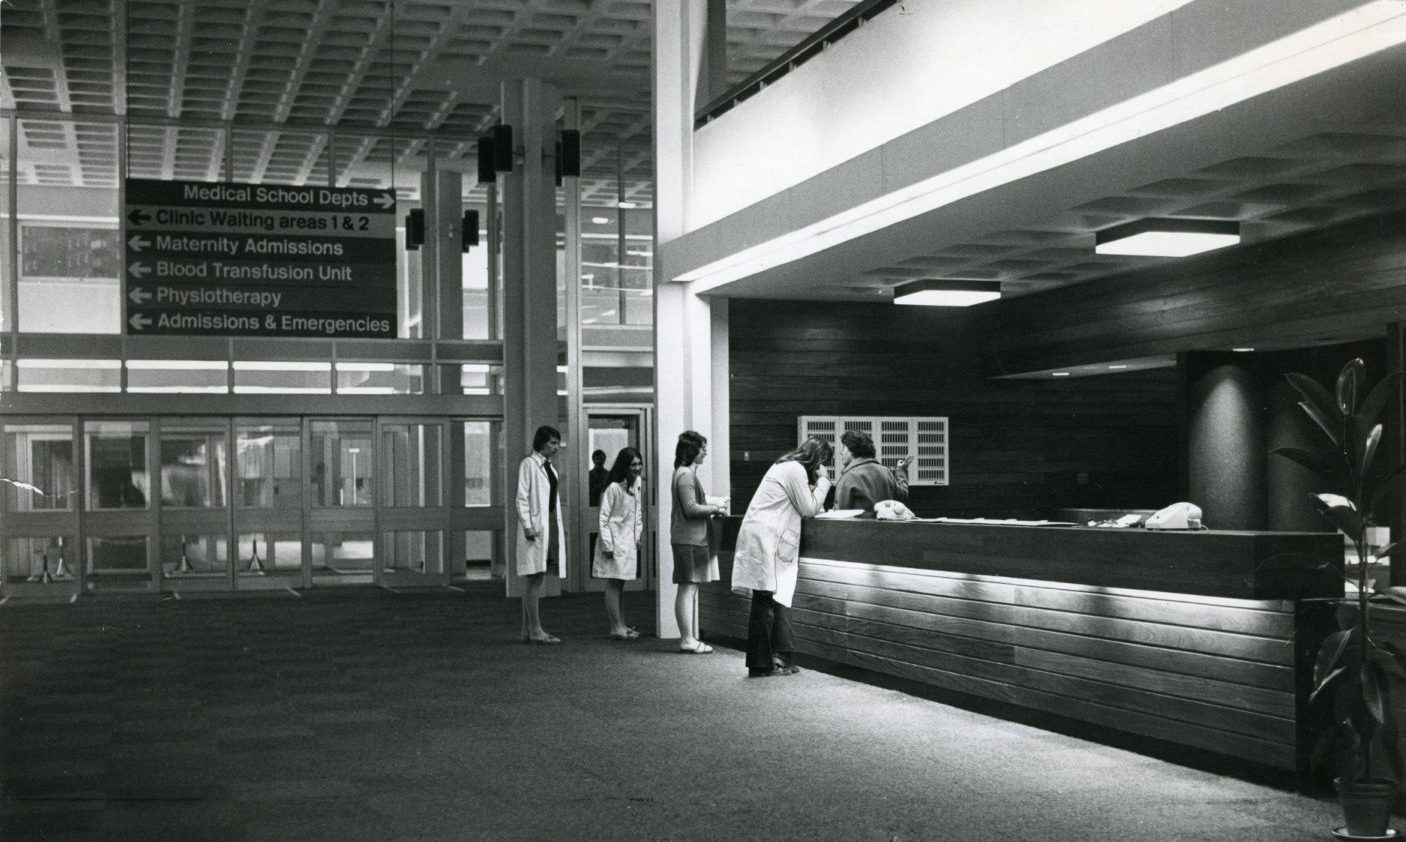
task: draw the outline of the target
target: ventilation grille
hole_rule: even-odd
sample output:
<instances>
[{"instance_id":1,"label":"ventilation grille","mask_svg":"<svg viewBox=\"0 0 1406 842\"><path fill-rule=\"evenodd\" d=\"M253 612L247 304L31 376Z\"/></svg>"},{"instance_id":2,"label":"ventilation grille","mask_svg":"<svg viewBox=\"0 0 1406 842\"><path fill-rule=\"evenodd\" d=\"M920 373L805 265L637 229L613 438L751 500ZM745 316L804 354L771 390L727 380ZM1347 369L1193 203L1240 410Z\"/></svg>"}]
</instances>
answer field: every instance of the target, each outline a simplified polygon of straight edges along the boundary
<instances>
[{"instance_id":1,"label":"ventilation grille","mask_svg":"<svg viewBox=\"0 0 1406 842\"><path fill-rule=\"evenodd\" d=\"M949 484L948 442L949 438L948 417L859 417L837 416L801 416L798 420L799 434L802 439L813 436L830 442L836 451L836 464L831 466L837 469L840 438L844 432L853 430L868 433L873 440L878 460L890 468L895 468L899 460L910 453L916 456L908 470L909 486L944 486Z\"/></svg>"}]
</instances>

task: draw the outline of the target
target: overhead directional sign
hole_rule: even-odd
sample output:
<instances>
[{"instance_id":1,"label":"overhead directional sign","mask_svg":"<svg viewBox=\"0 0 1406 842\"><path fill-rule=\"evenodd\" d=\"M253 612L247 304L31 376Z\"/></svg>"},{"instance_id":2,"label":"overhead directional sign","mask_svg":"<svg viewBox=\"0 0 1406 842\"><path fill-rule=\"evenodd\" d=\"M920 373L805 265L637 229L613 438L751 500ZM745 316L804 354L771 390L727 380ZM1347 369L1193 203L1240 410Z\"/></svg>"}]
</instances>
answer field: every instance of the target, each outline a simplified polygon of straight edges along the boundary
<instances>
[{"instance_id":1,"label":"overhead directional sign","mask_svg":"<svg viewBox=\"0 0 1406 842\"><path fill-rule=\"evenodd\" d=\"M127 179L124 219L126 331L130 334L243 335L395 338L397 325L396 296L395 196L392 191L308 186L260 185Z\"/></svg>"}]
</instances>

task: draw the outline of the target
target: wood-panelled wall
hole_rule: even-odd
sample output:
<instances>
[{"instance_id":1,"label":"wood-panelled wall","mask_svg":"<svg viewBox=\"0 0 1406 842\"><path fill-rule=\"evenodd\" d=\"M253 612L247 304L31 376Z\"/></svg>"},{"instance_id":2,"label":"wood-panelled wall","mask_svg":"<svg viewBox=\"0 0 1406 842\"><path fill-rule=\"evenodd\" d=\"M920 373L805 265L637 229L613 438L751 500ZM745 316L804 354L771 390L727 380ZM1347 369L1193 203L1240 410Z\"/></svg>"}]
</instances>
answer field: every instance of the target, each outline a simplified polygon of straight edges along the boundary
<instances>
[{"instance_id":1,"label":"wood-panelled wall","mask_svg":"<svg viewBox=\"0 0 1406 842\"><path fill-rule=\"evenodd\" d=\"M996 302L977 309L989 325L987 364L992 375L1046 370L1054 367L1196 350L1228 349L1233 346L1292 347L1335 337L1354 339L1384 335L1386 323L1398 321L1406 310L1406 214L1394 213L1326 228L1294 237L1215 252L1149 269Z\"/></svg>"},{"instance_id":2,"label":"wood-panelled wall","mask_svg":"<svg viewBox=\"0 0 1406 842\"><path fill-rule=\"evenodd\" d=\"M949 416L951 429L949 486L913 488L910 507L923 516L1038 517L1058 507L1158 508L1178 499L1179 391L1175 369L1042 381L986 379L981 357L986 338L971 310L733 299L729 304L732 489L735 511L742 511L772 460L796 444L797 416L813 414Z\"/></svg>"},{"instance_id":3,"label":"wood-panelled wall","mask_svg":"<svg viewBox=\"0 0 1406 842\"><path fill-rule=\"evenodd\" d=\"M1080 586L833 561L804 559L792 613L799 653L920 682L944 690L986 698L1291 771L1300 763L1296 689L1295 611L1293 602L1205 600L1171 594L1101 592ZM745 639L749 600L729 593L730 557L723 558L723 581L700 588L701 626L707 635Z\"/></svg>"}]
</instances>

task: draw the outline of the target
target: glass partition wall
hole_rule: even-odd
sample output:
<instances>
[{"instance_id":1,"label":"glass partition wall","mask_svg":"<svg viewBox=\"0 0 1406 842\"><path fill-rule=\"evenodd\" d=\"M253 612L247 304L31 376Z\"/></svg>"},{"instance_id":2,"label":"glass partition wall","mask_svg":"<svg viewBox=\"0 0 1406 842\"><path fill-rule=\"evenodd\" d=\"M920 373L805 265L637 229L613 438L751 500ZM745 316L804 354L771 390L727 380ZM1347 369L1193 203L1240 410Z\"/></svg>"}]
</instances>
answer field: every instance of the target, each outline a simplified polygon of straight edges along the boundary
<instances>
[{"instance_id":1,"label":"glass partition wall","mask_svg":"<svg viewBox=\"0 0 1406 842\"><path fill-rule=\"evenodd\" d=\"M0 114L0 400L8 399L0 424L0 547L0 594L53 596L102 591L181 592L368 584L416 586L500 578L504 575L502 407L505 379L501 342L501 265L489 264L497 193L476 183L473 144L374 132L141 122L138 117ZM396 198L396 339L369 341L206 336L147 336L133 329L123 234L124 178L390 189ZM582 218L607 217L611 223L581 242L588 253L579 282L600 297L582 296L582 322L598 330L625 329L631 347L649 348L651 236L649 207L597 197ZM436 337L421 317L425 291L418 251L405 249L403 219L418 203L421 174L433 167L463 173L463 207L478 212L480 245L465 251L462 266L463 318L461 336Z\"/></svg>"},{"instance_id":2,"label":"glass partition wall","mask_svg":"<svg viewBox=\"0 0 1406 842\"><path fill-rule=\"evenodd\" d=\"M159 417L140 419L79 418L0 423L4 475L13 481L0 485L5 521L0 584L6 591L51 596L82 592L189 592L219 590L257 590L359 584L414 587L488 578L500 564L502 510L500 424L497 420L365 418L195 418Z\"/></svg>"}]
</instances>

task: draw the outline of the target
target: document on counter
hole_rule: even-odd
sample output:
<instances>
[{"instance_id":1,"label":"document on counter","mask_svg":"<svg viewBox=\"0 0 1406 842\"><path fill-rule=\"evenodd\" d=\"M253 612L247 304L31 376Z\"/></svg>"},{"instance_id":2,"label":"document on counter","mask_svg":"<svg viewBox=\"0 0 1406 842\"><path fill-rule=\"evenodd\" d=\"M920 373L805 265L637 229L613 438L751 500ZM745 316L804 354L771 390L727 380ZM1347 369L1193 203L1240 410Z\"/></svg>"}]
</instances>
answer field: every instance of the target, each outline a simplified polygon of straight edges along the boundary
<instances>
[{"instance_id":1,"label":"document on counter","mask_svg":"<svg viewBox=\"0 0 1406 842\"><path fill-rule=\"evenodd\" d=\"M1034 527L1041 526L1076 526L1081 524L1070 522L1044 520L1033 520L982 518L961 518L939 517L921 519L927 522L997 525Z\"/></svg>"},{"instance_id":2,"label":"document on counter","mask_svg":"<svg viewBox=\"0 0 1406 842\"><path fill-rule=\"evenodd\" d=\"M836 509L817 514L815 517L821 519L847 519L854 518L863 513L864 509Z\"/></svg>"}]
</instances>

